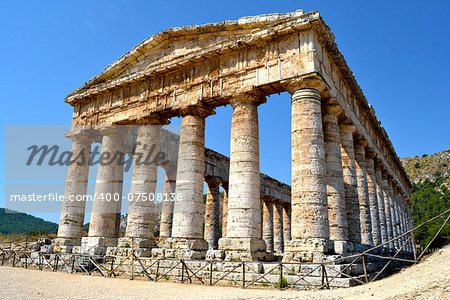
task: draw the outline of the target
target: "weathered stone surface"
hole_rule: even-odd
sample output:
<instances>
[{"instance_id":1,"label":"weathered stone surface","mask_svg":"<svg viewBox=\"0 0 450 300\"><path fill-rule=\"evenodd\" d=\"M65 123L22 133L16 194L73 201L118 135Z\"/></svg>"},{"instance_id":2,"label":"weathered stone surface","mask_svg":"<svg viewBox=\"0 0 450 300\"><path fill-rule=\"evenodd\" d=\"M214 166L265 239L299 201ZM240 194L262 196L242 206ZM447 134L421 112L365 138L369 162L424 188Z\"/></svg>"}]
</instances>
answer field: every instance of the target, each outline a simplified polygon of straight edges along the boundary
<instances>
[{"instance_id":1,"label":"weathered stone surface","mask_svg":"<svg viewBox=\"0 0 450 300\"><path fill-rule=\"evenodd\" d=\"M370 202L368 188L367 175L365 155L365 148L364 148L367 144L363 139L359 138L355 140L355 161L357 180L357 187L360 213L361 243L368 245L373 245L372 228L372 224L370 208Z\"/></svg>"},{"instance_id":2,"label":"weathered stone surface","mask_svg":"<svg viewBox=\"0 0 450 300\"><path fill-rule=\"evenodd\" d=\"M234 250L241 249L242 246L248 246L247 251L254 252L254 246L259 251L265 251L266 247L265 243L261 238L260 180L259 161L259 135L257 106L263 100L257 95L244 95L235 98L232 102L234 112L232 118L232 128L230 148L230 169L228 197L228 217L226 238L222 238L219 242L219 249L223 250L228 249ZM255 245L248 245L249 240L254 241ZM237 240L243 239L242 243Z\"/></svg>"},{"instance_id":3,"label":"weathered stone surface","mask_svg":"<svg viewBox=\"0 0 450 300\"><path fill-rule=\"evenodd\" d=\"M341 142L341 150L344 180L346 204L348 228L348 238L350 242L361 243L361 235L360 214L357 184L356 167L353 134L357 128L353 125L345 124L340 124L339 126Z\"/></svg>"},{"instance_id":4,"label":"weathered stone surface","mask_svg":"<svg viewBox=\"0 0 450 300\"><path fill-rule=\"evenodd\" d=\"M204 209L203 196L204 150L205 117L213 113L210 109L193 109L186 110L182 119L178 158L176 190L176 198L181 200L175 200L173 217L172 238L187 239L203 239L203 233Z\"/></svg>"},{"instance_id":5,"label":"weathered stone surface","mask_svg":"<svg viewBox=\"0 0 450 300\"><path fill-rule=\"evenodd\" d=\"M210 251L218 248L218 242L220 235L219 219L220 205L220 200L219 183L215 181L211 180L207 182L206 208L205 217L205 234L204 232L205 239L208 243Z\"/></svg>"},{"instance_id":6,"label":"weathered stone surface","mask_svg":"<svg viewBox=\"0 0 450 300\"><path fill-rule=\"evenodd\" d=\"M392 217L391 200L388 188L388 183L387 174L383 172L382 175L382 184L384 200L384 204L386 220L386 226L387 240L392 240L393 236L392 231L393 224L392 226ZM388 244L390 248L393 248L393 244L392 242Z\"/></svg>"},{"instance_id":7,"label":"weathered stone surface","mask_svg":"<svg viewBox=\"0 0 450 300\"><path fill-rule=\"evenodd\" d=\"M348 241L348 229L346 205L344 181L343 176L343 171L341 154L340 137L338 122L338 115L342 112L342 108L338 105L334 104L335 105L327 105L323 106L323 126L326 167L326 171L328 210L328 214L330 226L330 238L335 241Z\"/></svg>"},{"instance_id":8,"label":"weathered stone surface","mask_svg":"<svg viewBox=\"0 0 450 300\"><path fill-rule=\"evenodd\" d=\"M382 164L377 161L375 166L376 166L375 172L376 176L376 177L377 199L379 212L380 226L381 239L381 243L384 243L388 241L387 229L386 220L385 208L384 195L382 179Z\"/></svg>"},{"instance_id":9,"label":"weathered stone surface","mask_svg":"<svg viewBox=\"0 0 450 300\"><path fill-rule=\"evenodd\" d=\"M287 241L288 243L291 239L291 207L287 205L283 205L283 220L284 240L284 247L286 247Z\"/></svg>"},{"instance_id":10,"label":"weathered stone surface","mask_svg":"<svg viewBox=\"0 0 450 300\"><path fill-rule=\"evenodd\" d=\"M325 176L325 153L322 127L321 98L319 90L309 88L298 89L293 86L292 95L292 117L291 121L292 149L292 187L291 194L292 222L291 229L292 239L286 248L287 251L298 253L308 251L307 259L314 259L309 251L318 252L325 250L320 247L315 250L310 245L328 244L329 235L328 209ZM308 249L302 249L306 244ZM321 243L315 243L318 239ZM299 254L290 254L294 256Z\"/></svg>"},{"instance_id":11,"label":"weathered stone surface","mask_svg":"<svg viewBox=\"0 0 450 300\"><path fill-rule=\"evenodd\" d=\"M120 216L122 199L123 169L124 164L122 163L125 151L122 147L122 138L128 134L128 130L124 127L112 126L105 126L98 131L102 134L102 142L101 155L104 153L117 158L106 164L100 164L98 167L96 185L88 236L95 237L115 238L116 242L119 235ZM91 239L90 242L94 241L96 239Z\"/></svg>"},{"instance_id":12,"label":"weathered stone surface","mask_svg":"<svg viewBox=\"0 0 450 300\"><path fill-rule=\"evenodd\" d=\"M160 237L166 238L171 237L172 231L173 213L174 201L171 201L171 194L175 193L176 181L176 170L171 168L166 170L164 189L164 195L167 195L163 202L161 215L160 230Z\"/></svg>"},{"instance_id":13,"label":"weathered stone surface","mask_svg":"<svg viewBox=\"0 0 450 300\"><path fill-rule=\"evenodd\" d=\"M156 246L154 239L154 230L157 217L157 206L154 201L142 201L142 195L149 197L155 194L157 181L157 166L154 162L149 165L143 162L149 149L153 148L155 155L159 152L160 125L142 125L137 128L137 140L135 152L133 156L135 162L133 170L132 181L130 193L131 197L129 205L127 220L127 225L125 235L128 239L122 242L129 244L129 239L135 239L139 244L138 248L151 248ZM119 240L119 246L121 246L121 240Z\"/></svg>"},{"instance_id":14,"label":"weathered stone surface","mask_svg":"<svg viewBox=\"0 0 450 300\"><path fill-rule=\"evenodd\" d=\"M334 37L317 12L309 13L300 12L243 18L236 21L173 29L148 38L65 99L74 107L73 125L139 124L157 116L163 120L182 115L181 139L160 145L169 156L170 164L164 167L167 176L165 192L176 193L181 200L162 204L159 247L153 252L156 257L205 258L208 238L211 249L215 250L219 224L216 201L208 201L206 219L203 198L203 180L215 179L226 190L223 202L222 238L219 243L220 252L209 252L208 258L234 260L271 259L261 235L261 196L286 210L276 209L276 230L265 240L275 239L277 252L286 244L285 260L320 262L330 260L335 253L353 253L366 249L360 244L379 244L396 235L401 228L402 213L396 214L402 207L411 205L408 194L410 183L388 138L334 42ZM259 166L258 105L264 103L264 96L288 90L292 95L292 196L288 186L260 173ZM96 197L88 237L84 242L92 246L92 253L104 253L106 248L116 246L121 202L103 203ZM204 147L205 117L213 113L214 108L228 104L233 105L231 159ZM148 207L131 203L126 236L120 241L123 246L135 241L140 250L152 246L154 215L144 213ZM61 217L60 240L53 245L79 251L87 248L74 246L81 236L82 212L78 215L66 204ZM100 166L97 176L96 194L122 195L122 171L119 166ZM155 170L135 167L132 190L144 191L155 190L148 180L155 177ZM105 126L101 131L103 136L102 151L122 150L121 134ZM402 205L395 203L395 196L380 176L382 170L398 189ZM356 131L360 142L353 144L353 135ZM68 185L67 194L76 194L72 186ZM373 167L373 159L377 156L377 172ZM403 208L405 221L410 212ZM87 172L80 167L80 177ZM80 183L80 192L85 193L84 186ZM84 211L80 203L76 210Z\"/></svg>"},{"instance_id":15,"label":"weathered stone surface","mask_svg":"<svg viewBox=\"0 0 450 300\"><path fill-rule=\"evenodd\" d=\"M85 199L83 198L87 191L89 169L90 147L96 136L89 130L81 130L78 132L69 133L67 136L73 140L72 149L72 156L78 159L73 159L69 166L65 189L64 200L61 210L61 214L57 236L60 241L55 243L66 246L68 242L71 245L79 244L83 231L85 208ZM68 241L62 241L63 240L70 240Z\"/></svg>"},{"instance_id":16,"label":"weathered stone surface","mask_svg":"<svg viewBox=\"0 0 450 300\"><path fill-rule=\"evenodd\" d=\"M375 154L370 150L366 152L366 162L367 180L369 197L372 232L373 242L375 246L381 244L381 237L380 218L378 206L376 180L374 164L374 160Z\"/></svg>"},{"instance_id":17,"label":"weathered stone surface","mask_svg":"<svg viewBox=\"0 0 450 300\"><path fill-rule=\"evenodd\" d=\"M266 248L267 252L273 252L274 250L274 228L273 221L274 214L273 207L273 203L268 201L262 201L263 211L263 231L262 236L266 244Z\"/></svg>"},{"instance_id":18,"label":"weathered stone surface","mask_svg":"<svg viewBox=\"0 0 450 300\"><path fill-rule=\"evenodd\" d=\"M274 205L274 216L273 214L274 219L273 224L274 222L274 229L273 233L274 237L273 239L274 243L274 252L276 253L280 253L280 254L284 252L284 246L283 225L283 208L279 205Z\"/></svg>"}]
</instances>

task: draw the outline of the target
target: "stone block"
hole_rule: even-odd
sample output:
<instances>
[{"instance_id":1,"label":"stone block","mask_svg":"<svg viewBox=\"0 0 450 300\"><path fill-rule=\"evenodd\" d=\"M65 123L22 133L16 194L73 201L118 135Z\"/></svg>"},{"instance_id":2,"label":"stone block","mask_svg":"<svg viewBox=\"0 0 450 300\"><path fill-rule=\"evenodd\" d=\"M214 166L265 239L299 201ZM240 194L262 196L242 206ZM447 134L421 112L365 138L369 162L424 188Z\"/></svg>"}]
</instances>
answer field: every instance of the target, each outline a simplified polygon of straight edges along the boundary
<instances>
[{"instance_id":1,"label":"stone block","mask_svg":"<svg viewBox=\"0 0 450 300\"><path fill-rule=\"evenodd\" d=\"M40 252L41 251L43 253L52 253L53 251L53 246L51 245L46 244L46 245L41 246Z\"/></svg>"},{"instance_id":2,"label":"stone block","mask_svg":"<svg viewBox=\"0 0 450 300\"><path fill-rule=\"evenodd\" d=\"M225 257L225 251L223 250L208 250L206 254L205 260L215 261L220 261L224 259Z\"/></svg>"}]
</instances>

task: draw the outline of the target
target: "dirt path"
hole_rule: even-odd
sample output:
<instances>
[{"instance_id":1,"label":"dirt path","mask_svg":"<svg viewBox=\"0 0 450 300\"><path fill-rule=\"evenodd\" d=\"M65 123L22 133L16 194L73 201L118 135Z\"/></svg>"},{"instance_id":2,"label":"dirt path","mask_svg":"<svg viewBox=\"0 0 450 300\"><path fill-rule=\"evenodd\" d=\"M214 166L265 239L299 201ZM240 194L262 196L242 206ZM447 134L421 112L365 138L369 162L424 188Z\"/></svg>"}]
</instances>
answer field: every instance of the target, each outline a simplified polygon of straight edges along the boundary
<instances>
[{"instance_id":1,"label":"dirt path","mask_svg":"<svg viewBox=\"0 0 450 300\"><path fill-rule=\"evenodd\" d=\"M93 298L104 299L182 299L378 299L387 299L391 298L400 299L450 299L450 245L434 254L418 265L410 267L397 274L385 279L365 285L347 289L316 291L311 291L244 289L232 287L216 287L165 282L152 282L141 280L116 279L82 275L73 275L60 272L56 273L5 267L0 267L0 299L89 299Z\"/></svg>"}]
</instances>

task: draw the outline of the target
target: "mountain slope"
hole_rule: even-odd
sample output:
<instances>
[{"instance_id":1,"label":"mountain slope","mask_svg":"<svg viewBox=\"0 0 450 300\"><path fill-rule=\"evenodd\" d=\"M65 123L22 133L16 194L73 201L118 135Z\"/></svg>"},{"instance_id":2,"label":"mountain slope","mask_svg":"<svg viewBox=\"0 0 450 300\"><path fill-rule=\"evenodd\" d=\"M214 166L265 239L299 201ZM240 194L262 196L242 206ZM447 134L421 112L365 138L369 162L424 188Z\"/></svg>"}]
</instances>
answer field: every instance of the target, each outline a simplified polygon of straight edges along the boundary
<instances>
[{"instance_id":1,"label":"mountain slope","mask_svg":"<svg viewBox=\"0 0 450 300\"><path fill-rule=\"evenodd\" d=\"M413 157L401 158L401 161L407 172L409 176L414 183L420 182L428 178L433 182L438 176L445 177L450 177L450 149L448 149L429 156L427 154L423 154L422 157ZM449 186L450 181L444 182Z\"/></svg>"},{"instance_id":2,"label":"mountain slope","mask_svg":"<svg viewBox=\"0 0 450 300\"><path fill-rule=\"evenodd\" d=\"M41 231L54 232L59 226L56 224L27 214L9 210L4 208L0 208L0 233L3 234L21 233L28 234L34 231Z\"/></svg>"},{"instance_id":3,"label":"mountain slope","mask_svg":"<svg viewBox=\"0 0 450 300\"><path fill-rule=\"evenodd\" d=\"M437 215L450 209L450 148L441 152L429 156L425 154L421 157L416 157L402 158L401 160L405 168L413 183L413 187L411 190L411 200L413 204L412 211L414 224L417 226ZM439 219L424 226L420 231L416 233L416 241L422 246L426 246L445 221L443 219ZM450 238L450 223L443 230L440 235L433 243L432 247L439 247L446 243Z\"/></svg>"}]
</instances>

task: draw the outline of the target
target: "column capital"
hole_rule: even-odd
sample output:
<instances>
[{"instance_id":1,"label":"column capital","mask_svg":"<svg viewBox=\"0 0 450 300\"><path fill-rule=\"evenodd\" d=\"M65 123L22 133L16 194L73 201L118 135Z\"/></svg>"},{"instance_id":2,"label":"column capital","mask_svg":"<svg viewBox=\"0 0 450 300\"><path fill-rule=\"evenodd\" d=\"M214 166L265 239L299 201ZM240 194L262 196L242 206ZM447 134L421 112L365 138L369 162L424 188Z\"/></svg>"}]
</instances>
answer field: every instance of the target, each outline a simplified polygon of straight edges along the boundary
<instances>
[{"instance_id":1,"label":"column capital","mask_svg":"<svg viewBox=\"0 0 450 300\"><path fill-rule=\"evenodd\" d=\"M339 124L339 130L342 132L347 132L354 133L356 130L356 126L352 124L348 124L344 123L345 124Z\"/></svg>"},{"instance_id":2,"label":"column capital","mask_svg":"<svg viewBox=\"0 0 450 300\"><path fill-rule=\"evenodd\" d=\"M297 101L307 100L312 101L310 100L315 100L319 102L321 102L321 96L320 91L314 88L301 88L294 91L293 91L291 99L291 103L293 103Z\"/></svg>"},{"instance_id":3,"label":"column capital","mask_svg":"<svg viewBox=\"0 0 450 300\"><path fill-rule=\"evenodd\" d=\"M136 120L136 125L166 125L170 124L170 122L168 118L158 114L152 114L150 115Z\"/></svg>"},{"instance_id":4,"label":"column capital","mask_svg":"<svg viewBox=\"0 0 450 300\"><path fill-rule=\"evenodd\" d=\"M214 108L213 107L203 103L199 104L185 107L179 109L178 111L180 115L180 116L184 117L190 115L198 116L204 118L215 114Z\"/></svg>"},{"instance_id":5,"label":"column capital","mask_svg":"<svg viewBox=\"0 0 450 300\"><path fill-rule=\"evenodd\" d=\"M117 135L118 136L123 137L127 135L131 132L131 130L130 126L122 125L101 125L95 129L103 136Z\"/></svg>"},{"instance_id":6,"label":"column capital","mask_svg":"<svg viewBox=\"0 0 450 300\"><path fill-rule=\"evenodd\" d=\"M229 101L230 105L234 108L239 105L243 105L248 104L259 106L261 104L266 103L266 97L262 93L255 91L253 92L249 92L241 94L234 95Z\"/></svg>"},{"instance_id":7,"label":"column capital","mask_svg":"<svg viewBox=\"0 0 450 300\"><path fill-rule=\"evenodd\" d=\"M72 128L70 132L66 133L65 136L66 137L70 139L74 142L80 143L83 144L90 144L94 142L100 142L101 140L101 136L97 131L92 129L91 126L79 126Z\"/></svg>"},{"instance_id":8,"label":"column capital","mask_svg":"<svg viewBox=\"0 0 450 300\"><path fill-rule=\"evenodd\" d=\"M326 102L323 106L323 111L325 112L334 114L336 117L340 115L343 110L343 108L339 105L334 103L330 103Z\"/></svg>"},{"instance_id":9,"label":"column capital","mask_svg":"<svg viewBox=\"0 0 450 300\"><path fill-rule=\"evenodd\" d=\"M318 91L319 93L327 89L327 85L324 80L320 77L316 75L312 75L310 76L305 76L299 77L292 79L285 83L285 87L288 92L292 95L298 90L301 89L314 89Z\"/></svg>"},{"instance_id":10,"label":"column capital","mask_svg":"<svg viewBox=\"0 0 450 300\"><path fill-rule=\"evenodd\" d=\"M363 147L366 147L368 144L366 140L360 135L359 134L354 137L355 145Z\"/></svg>"},{"instance_id":11,"label":"column capital","mask_svg":"<svg viewBox=\"0 0 450 300\"><path fill-rule=\"evenodd\" d=\"M374 162L375 160L375 166L376 168L381 169L382 173L384 169L384 165L381 160L375 157Z\"/></svg>"},{"instance_id":12,"label":"column capital","mask_svg":"<svg viewBox=\"0 0 450 300\"><path fill-rule=\"evenodd\" d=\"M376 154L372 148L368 148L364 149L366 150L366 158L370 159L374 159L376 156Z\"/></svg>"}]
</instances>

